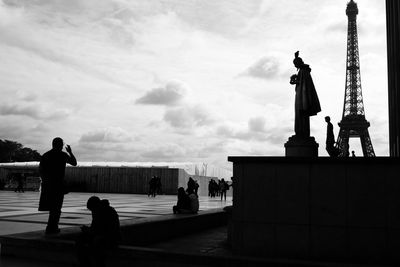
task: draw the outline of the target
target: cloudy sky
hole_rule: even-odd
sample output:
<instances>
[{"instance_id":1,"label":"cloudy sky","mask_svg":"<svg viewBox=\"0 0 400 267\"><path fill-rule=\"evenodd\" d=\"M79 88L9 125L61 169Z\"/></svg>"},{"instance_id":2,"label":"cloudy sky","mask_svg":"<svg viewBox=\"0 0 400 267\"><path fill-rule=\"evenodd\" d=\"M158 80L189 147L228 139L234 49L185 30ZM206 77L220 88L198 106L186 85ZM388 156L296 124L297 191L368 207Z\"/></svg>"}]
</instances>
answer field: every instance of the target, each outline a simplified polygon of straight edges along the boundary
<instances>
[{"instance_id":1,"label":"cloudy sky","mask_svg":"<svg viewBox=\"0 0 400 267\"><path fill-rule=\"evenodd\" d=\"M294 87L289 84L289 76L297 72L292 63L294 51L300 50L300 55L312 69L312 74L323 111L311 119L311 133L320 145L319 154L325 156L325 116L330 115L334 123L336 136L342 114L345 79L347 20L345 13L347 0L248 0L145 0L0 0L0 138L17 141L42 153L49 149L53 137L60 136L70 144L79 161L187 161L204 162L228 168L227 155L251 155L284 156L284 144L293 133L294 107ZM371 124L369 131L377 155L388 155L388 137L385 5L383 0L357 0L360 11L358 18L362 86L366 115ZM362 155L358 140L352 140L350 144L357 154Z\"/></svg>"}]
</instances>

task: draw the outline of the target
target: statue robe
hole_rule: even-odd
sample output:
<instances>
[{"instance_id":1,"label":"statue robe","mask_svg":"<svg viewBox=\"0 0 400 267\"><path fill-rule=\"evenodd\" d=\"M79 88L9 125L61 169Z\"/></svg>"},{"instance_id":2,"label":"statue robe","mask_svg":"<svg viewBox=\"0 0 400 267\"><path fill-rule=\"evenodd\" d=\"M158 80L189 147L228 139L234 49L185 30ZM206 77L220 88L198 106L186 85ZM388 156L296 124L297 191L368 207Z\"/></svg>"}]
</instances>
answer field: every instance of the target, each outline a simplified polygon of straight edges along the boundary
<instances>
[{"instance_id":1,"label":"statue robe","mask_svg":"<svg viewBox=\"0 0 400 267\"><path fill-rule=\"evenodd\" d=\"M310 74L311 70L309 65L304 65L300 67L298 74L298 79L296 84L295 109L295 130L296 136L305 137L310 137L310 126L309 117L317 114L321 109L318 97Z\"/></svg>"}]
</instances>

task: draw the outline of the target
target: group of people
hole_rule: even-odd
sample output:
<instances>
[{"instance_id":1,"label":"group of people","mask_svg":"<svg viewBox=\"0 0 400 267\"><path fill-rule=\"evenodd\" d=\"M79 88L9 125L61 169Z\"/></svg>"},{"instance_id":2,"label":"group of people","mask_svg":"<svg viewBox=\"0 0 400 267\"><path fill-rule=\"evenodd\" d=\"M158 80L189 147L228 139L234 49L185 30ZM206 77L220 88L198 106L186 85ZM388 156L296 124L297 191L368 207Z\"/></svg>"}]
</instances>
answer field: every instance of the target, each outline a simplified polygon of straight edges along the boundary
<instances>
[{"instance_id":1,"label":"group of people","mask_svg":"<svg viewBox=\"0 0 400 267\"><path fill-rule=\"evenodd\" d=\"M223 178L217 182L213 179L211 179L208 185L208 196L211 197L211 198L220 196L222 202L223 198L226 200L226 195L227 191L231 185L229 185Z\"/></svg>"},{"instance_id":2,"label":"group of people","mask_svg":"<svg viewBox=\"0 0 400 267\"><path fill-rule=\"evenodd\" d=\"M191 177L189 177L189 178L186 191L183 187L178 187L177 198L177 204L173 206L173 213L176 214L188 214L192 213L193 214L197 213L199 209L199 205L198 190L199 186L197 182Z\"/></svg>"},{"instance_id":3,"label":"group of people","mask_svg":"<svg viewBox=\"0 0 400 267\"><path fill-rule=\"evenodd\" d=\"M148 194L149 198L150 196L154 197L158 194L162 194L162 188L161 177L155 176L154 176L150 179L149 184L149 189Z\"/></svg>"}]
</instances>

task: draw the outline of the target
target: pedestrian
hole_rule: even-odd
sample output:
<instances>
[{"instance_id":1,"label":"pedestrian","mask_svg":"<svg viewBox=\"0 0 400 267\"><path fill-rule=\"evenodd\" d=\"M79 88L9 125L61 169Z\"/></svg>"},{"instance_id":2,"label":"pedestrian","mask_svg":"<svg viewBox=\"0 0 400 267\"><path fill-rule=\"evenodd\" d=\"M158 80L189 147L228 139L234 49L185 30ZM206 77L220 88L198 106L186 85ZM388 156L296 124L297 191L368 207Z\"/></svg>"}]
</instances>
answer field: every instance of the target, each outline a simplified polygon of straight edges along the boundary
<instances>
[{"instance_id":1,"label":"pedestrian","mask_svg":"<svg viewBox=\"0 0 400 267\"><path fill-rule=\"evenodd\" d=\"M226 191L229 190L229 186L226 181L222 178L220 181L219 186L221 197L221 201L223 200L223 196L225 201L226 201Z\"/></svg>"},{"instance_id":2,"label":"pedestrian","mask_svg":"<svg viewBox=\"0 0 400 267\"><path fill-rule=\"evenodd\" d=\"M149 191L148 196L156 197L157 192L158 180L156 176L154 176L150 179L149 184Z\"/></svg>"},{"instance_id":3,"label":"pedestrian","mask_svg":"<svg viewBox=\"0 0 400 267\"><path fill-rule=\"evenodd\" d=\"M15 188L15 192L20 192L24 193L24 187L25 179L25 175L22 173L18 173L15 175L15 179L17 183L17 187Z\"/></svg>"},{"instance_id":4,"label":"pedestrian","mask_svg":"<svg viewBox=\"0 0 400 267\"><path fill-rule=\"evenodd\" d=\"M62 151L64 144L63 140L59 137L55 137L52 142L52 149L44 154L41 158L39 168L42 182L41 185L41 192L39 206L39 211L49 211L49 215L46 230L46 234L55 234L60 232L58 226L61 213L61 209L63 204L64 194L66 190L64 183L65 169L67 163L73 166L77 165L76 159L72 152L71 147L67 144L65 148L67 153Z\"/></svg>"}]
</instances>

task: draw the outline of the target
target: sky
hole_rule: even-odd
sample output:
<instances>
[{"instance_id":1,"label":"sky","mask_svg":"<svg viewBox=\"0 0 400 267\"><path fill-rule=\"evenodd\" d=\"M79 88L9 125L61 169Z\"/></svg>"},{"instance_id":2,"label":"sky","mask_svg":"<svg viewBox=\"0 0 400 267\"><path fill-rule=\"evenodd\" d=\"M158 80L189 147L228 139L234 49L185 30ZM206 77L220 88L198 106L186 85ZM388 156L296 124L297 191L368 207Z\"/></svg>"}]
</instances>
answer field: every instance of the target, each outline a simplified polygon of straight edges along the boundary
<instances>
[{"instance_id":1,"label":"sky","mask_svg":"<svg viewBox=\"0 0 400 267\"><path fill-rule=\"evenodd\" d=\"M311 118L311 133L319 144L319 154L325 157L326 124L323 117L330 115L334 124L335 138L339 130L337 123L341 120L344 100L347 32L346 0L248 0L145 0L0 0L0 139L14 140L43 153L51 148L51 139L59 135L69 144L79 161L144 161L203 162L228 169L233 168L227 160L227 156L284 156L284 144L294 132L294 105L295 87L289 84L289 77L297 72L292 63L296 50L310 68L323 111ZM385 5L383 0L358 0L359 14L357 18L362 86L366 118L371 124L369 131L376 155L388 156L388 122ZM362 155L358 139L350 141L350 149Z\"/></svg>"}]
</instances>

